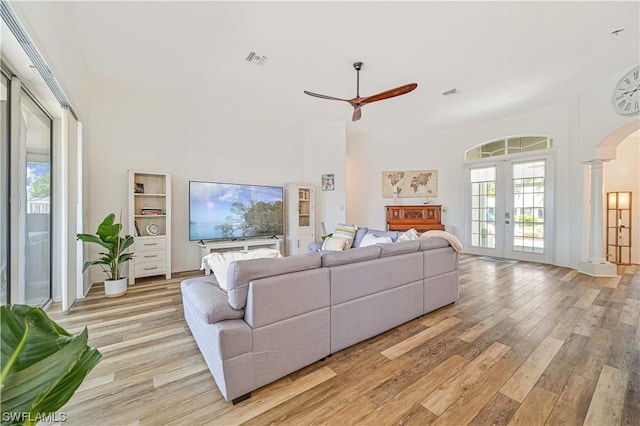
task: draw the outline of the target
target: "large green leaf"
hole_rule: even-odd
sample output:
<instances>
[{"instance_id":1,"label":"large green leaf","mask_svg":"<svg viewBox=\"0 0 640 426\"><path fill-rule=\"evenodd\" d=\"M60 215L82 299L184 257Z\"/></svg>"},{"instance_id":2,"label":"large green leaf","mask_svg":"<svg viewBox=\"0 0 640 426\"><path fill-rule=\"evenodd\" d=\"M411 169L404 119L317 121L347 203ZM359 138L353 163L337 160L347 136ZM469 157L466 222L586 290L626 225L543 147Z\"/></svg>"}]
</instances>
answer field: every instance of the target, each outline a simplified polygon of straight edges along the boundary
<instances>
[{"instance_id":1,"label":"large green leaf","mask_svg":"<svg viewBox=\"0 0 640 426\"><path fill-rule=\"evenodd\" d=\"M83 272L90 266L95 265L99 265L107 275L107 279L120 279L120 270L123 263L131 259L131 256L122 253L134 244L134 238L129 235L121 237L122 225L119 223L115 223L115 213L109 213L99 226L96 235L88 234L77 234L77 238L81 241L95 243L107 249L109 251L99 253L100 257L98 261L89 262L85 262Z\"/></svg>"},{"instance_id":2,"label":"large green leaf","mask_svg":"<svg viewBox=\"0 0 640 426\"><path fill-rule=\"evenodd\" d=\"M35 308L24 305L14 305L0 307L1 318L2 374L0 385L2 390L0 400L3 412L22 413L30 412L35 419L38 413L51 413L59 409L68 401L90 371L101 360L101 354L95 349L87 346L88 333L86 329L78 336L72 336L56 323L49 319L41 308Z\"/></svg>"}]
</instances>

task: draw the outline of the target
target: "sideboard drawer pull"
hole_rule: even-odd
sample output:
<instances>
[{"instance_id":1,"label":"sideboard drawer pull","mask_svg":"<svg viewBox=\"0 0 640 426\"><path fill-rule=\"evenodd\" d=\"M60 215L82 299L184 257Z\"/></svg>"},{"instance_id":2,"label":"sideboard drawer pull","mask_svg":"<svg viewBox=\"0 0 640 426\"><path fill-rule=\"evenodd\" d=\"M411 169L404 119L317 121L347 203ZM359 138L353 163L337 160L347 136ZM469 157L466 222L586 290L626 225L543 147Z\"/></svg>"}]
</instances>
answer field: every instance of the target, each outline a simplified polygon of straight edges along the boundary
<instances>
[{"instance_id":1,"label":"sideboard drawer pull","mask_svg":"<svg viewBox=\"0 0 640 426\"><path fill-rule=\"evenodd\" d=\"M159 244L157 243L146 243L143 245L148 246L155 246Z\"/></svg>"},{"instance_id":2,"label":"sideboard drawer pull","mask_svg":"<svg viewBox=\"0 0 640 426\"><path fill-rule=\"evenodd\" d=\"M157 267L146 267L148 268L144 268L144 270L155 270L159 268Z\"/></svg>"},{"instance_id":3,"label":"sideboard drawer pull","mask_svg":"<svg viewBox=\"0 0 640 426\"><path fill-rule=\"evenodd\" d=\"M156 254L152 255L145 255L144 258L154 258L159 256Z\"/></svg>"}]
</instances>

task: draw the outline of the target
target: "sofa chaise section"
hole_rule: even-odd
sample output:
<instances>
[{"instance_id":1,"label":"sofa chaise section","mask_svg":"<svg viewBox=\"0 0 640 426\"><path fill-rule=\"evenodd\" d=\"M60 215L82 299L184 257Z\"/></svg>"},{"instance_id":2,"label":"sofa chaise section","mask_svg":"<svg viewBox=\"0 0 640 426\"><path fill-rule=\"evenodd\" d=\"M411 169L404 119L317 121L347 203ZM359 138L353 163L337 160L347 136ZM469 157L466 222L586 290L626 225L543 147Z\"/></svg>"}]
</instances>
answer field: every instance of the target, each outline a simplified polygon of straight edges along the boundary
<instances>
[{"instance_id":1,"label":"sofa chaise section","mask_svg":"<svg viewBox=\"0 0 640 426\"><path fill-rule=\"evenodd\" d=\"M320 267L320 256L317 252L277 259L260 259L232 262L229 269L228 294L221 290L212 277L200 277L184 280L181 285L186 321L222 394L227 400L237 402L258 388L327 356L330 352L329 271ZM242 319L227 319L213 322L226 315L213 312L202 312L202 309L215 309L216 305L222 310L234 311L225 316L239 315L244 312ZM195 302L199 298L218 299L218 303L203 304ZM221 301L229 299L226 308Z\"/></svg>"}]
</instances>

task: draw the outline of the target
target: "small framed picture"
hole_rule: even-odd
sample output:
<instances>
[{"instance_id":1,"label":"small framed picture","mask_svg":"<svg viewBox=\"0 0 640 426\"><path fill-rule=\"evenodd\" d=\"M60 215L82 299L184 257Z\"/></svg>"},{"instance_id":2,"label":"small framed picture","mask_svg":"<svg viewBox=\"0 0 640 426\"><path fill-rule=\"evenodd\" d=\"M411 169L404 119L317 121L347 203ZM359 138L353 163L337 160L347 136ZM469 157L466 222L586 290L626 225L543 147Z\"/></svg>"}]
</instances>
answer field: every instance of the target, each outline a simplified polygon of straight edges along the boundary
<instances>
[{"instance_id":1,"label":"small framed picture","mask_svg":"<svg viewBox=\"0 0 640 426\"><path fill-rule=\"evenodd\" d=\"M135 183L134 193L144 193L144 184L142 183Z\"/></svg>"},{"instance_id":2,"label":"small framed picture","mask_svg":"<svg viewBox=\"0 0 640 426\"><path fill-rule=\"evenodd\" d=\"M334 174L323 174L322 177L322 191L333 191L335 188Z\"/></svg>"}]
</instances>

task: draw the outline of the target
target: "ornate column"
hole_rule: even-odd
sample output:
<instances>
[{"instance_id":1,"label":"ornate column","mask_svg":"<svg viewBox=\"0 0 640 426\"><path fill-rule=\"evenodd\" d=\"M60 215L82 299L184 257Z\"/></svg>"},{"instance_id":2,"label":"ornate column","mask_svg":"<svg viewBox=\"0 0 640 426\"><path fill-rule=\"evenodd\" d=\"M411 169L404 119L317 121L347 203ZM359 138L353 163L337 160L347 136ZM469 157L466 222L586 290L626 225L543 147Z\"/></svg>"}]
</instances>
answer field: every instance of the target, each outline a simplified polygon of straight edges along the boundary
<instances>
[{"instance_id":1,"label":"ornate column","mask_svg":"<svg viewBox=\"0 0 640 426\"><path fill-rule=\"evenodd\" d=\"M597 264L607 264L604 252L604 243L603 239L604 231L604 187L603 176L604 162L601 160L595 160L590 162L591 181L590 196L590 231L589 262Z\"/></svg>"},{"instance_id":2,"label":"ornate column","mask_svg":"<svg viewBox=\"0 0 640 426\"><path fill-rule=\"evenodd\" d=\"M604 246L604 189L603 174L604 160L594 160L589 162L590 168L590 198L589 251L587 260L579 262L578 271L595 276L616 276L617 272L617 266L611 263L606 260Z\"/></svg>"}]
</instances>

